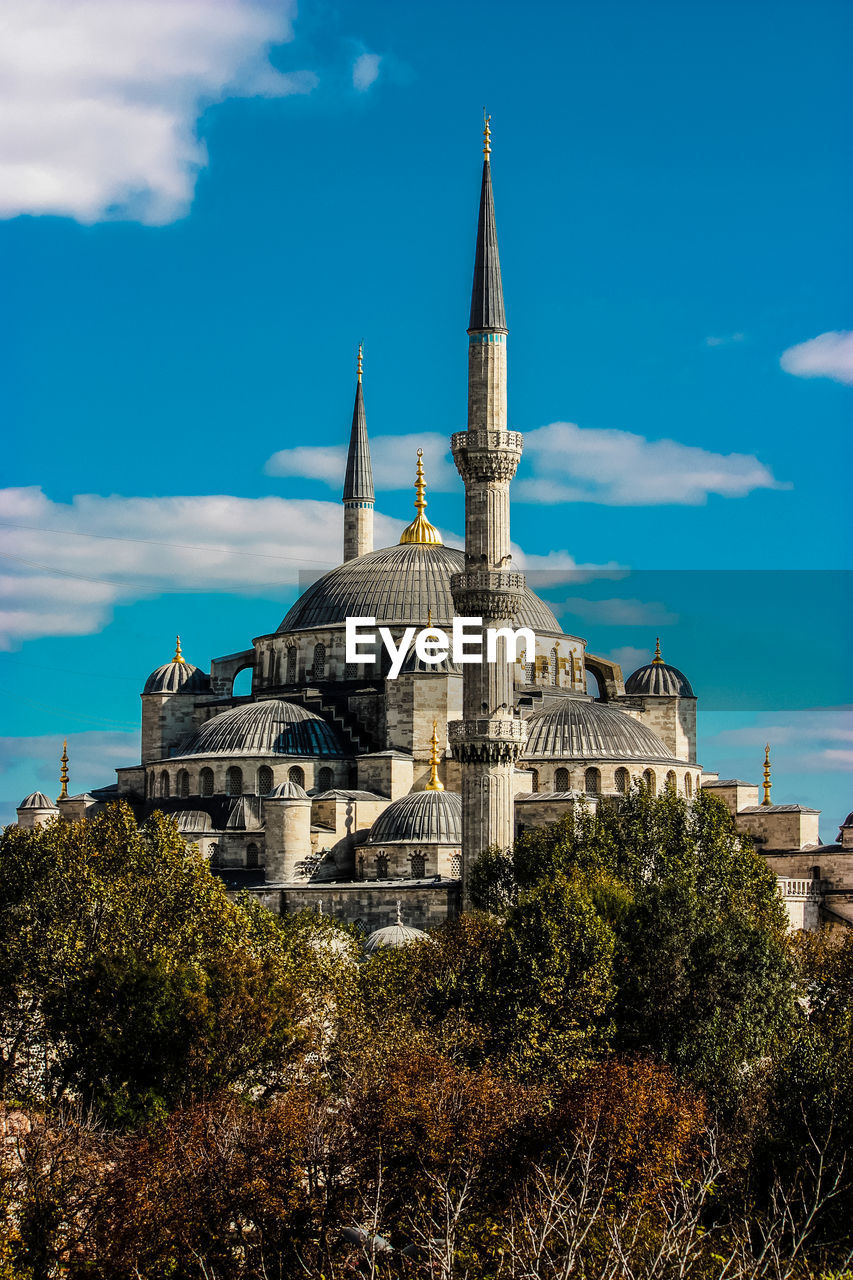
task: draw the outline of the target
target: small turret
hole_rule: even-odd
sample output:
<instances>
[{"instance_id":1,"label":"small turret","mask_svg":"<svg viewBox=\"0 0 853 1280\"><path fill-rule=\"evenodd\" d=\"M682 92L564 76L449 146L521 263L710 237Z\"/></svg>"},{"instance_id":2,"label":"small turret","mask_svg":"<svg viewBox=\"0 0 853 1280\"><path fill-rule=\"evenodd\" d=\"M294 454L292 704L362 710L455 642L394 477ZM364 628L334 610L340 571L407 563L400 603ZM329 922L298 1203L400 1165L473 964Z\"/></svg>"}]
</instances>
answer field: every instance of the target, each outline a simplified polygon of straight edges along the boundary
<instances>
[{"instance_id":1,"label":"small turret","mask_svg":"<svg viewBox=\"0 0 853 1280\"><path fill-rule=\"evenodd\" d=\"M373 551L373 526L375 497L367 431L362 382L363 368L363 345L359 343L356 390L351 431L342 499L344 507L344 535L343 558L345 562Z\"/></svg>"}]
</instances>

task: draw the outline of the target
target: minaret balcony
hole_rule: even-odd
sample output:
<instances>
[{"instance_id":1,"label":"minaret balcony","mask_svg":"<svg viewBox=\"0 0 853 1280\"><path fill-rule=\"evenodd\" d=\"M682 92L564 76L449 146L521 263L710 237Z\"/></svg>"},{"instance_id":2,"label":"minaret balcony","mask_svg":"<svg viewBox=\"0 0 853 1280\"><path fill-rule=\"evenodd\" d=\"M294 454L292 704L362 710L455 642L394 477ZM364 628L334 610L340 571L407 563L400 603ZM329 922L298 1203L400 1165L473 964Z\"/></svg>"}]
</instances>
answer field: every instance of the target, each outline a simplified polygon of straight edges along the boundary
<instances>
[{"instance_id":1,"label":"minaret balcony","mask_svg":"<svg viewBox=\"0 0 853 1280\"><path fill-rule=\"evenodd\" d=\"M523 436L521 432L483 429L452 433L451 449L457 468L465 483L480 480L487 482L512 480L522 454Z\"/></svg>"},{"instance_id":2,"label":"minaret balcony","mask_svg":"<svg viewBox=\"0 0 853 1280\"><path fill-rule=\"evenodd\" d=\"M494 620L511 620L523 605L526 582L524 574L505 570L471 570L451 575L451 590L455 606L459 612L471 617L481 617Z\"/></svg>"},{"instance_id":3,"label":"minaret balcony","mask_svg":"<svg viewBox=\"0 0 853 1280\"><path fill-rule=\"evenodd\" d=\"M510 763L518 759L522 753L527 737L527 724L519 718L503 718L497 719L478 718L449 722L448 727L449 742L453 756L459 761L497 763Z\"/></svg>"}]
</instances>

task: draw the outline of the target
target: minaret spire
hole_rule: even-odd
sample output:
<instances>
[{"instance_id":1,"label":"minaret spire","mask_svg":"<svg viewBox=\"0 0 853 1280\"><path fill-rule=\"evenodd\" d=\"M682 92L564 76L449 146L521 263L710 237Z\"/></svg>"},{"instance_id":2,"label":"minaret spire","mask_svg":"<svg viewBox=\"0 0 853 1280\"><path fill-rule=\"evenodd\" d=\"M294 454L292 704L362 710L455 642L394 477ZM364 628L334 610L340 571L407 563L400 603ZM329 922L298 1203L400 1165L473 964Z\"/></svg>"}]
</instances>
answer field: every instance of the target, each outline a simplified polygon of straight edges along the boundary
<instances>
[{"instance_id":1,"label":"minaret spire","mask_svg":"<svg viewBox=\"0 0 853 1280\"><path fill-rule=\"evenodd\" d=\"M345 562L373 551L373 514L375 497L367 431L362 382L363 370L363 343L358 348L356 391L342 500L344 507L344 540L343 557Z\"/></svg>"},{"instance_id":2,"label":"minaret spire","mask_svg":"<svg viewBox=\"0 0 853 1280\"><path fill-rule=\"evenodd\" d=\"M766 743L763 770L764 777L763 786L763 795L762 806L768 806L772 804L771 795L770 795L772 786L771 777L770 745Z\"/></svg>"},{"instance_id":3,"label":"minaret spire","mask_svg":"<svg viewBox=\"0 0 853 1280\"><path fill-rule=\"evenodd\" d=\"M69 778L68 765L69 759L67 751L67 737L63 743L63 750L61 758L61 767L60 774L61 790L58 799L59 801L68 797L68 786Z\"/></svg>"},{"instance_id":4,"label":"minaret spire","mask_svg":"<svg viewBox=\"0 0 853 1280\"><path fill-rule=\"evenodd\" d=\"M465 570L450 579L456 615L482 618L483 629L510 627L522 602L525 585L524 575L511 571L509 487L522 453L522 435L507 429L507 400L506 325L490 168L490 118L484 115L484 157L468 339L468 427L452 436L452 453L465 485ZM463 671L463 720L449 724L452 754L461 764L463 867L463 903L467 900L467 876L474 861L491 846L507 849L513 841L513 770L524 745L525 728L515 709L513 667L506 662L505 640L499 638L495 662L467 663Z\"/></svg>"}]
</instances>

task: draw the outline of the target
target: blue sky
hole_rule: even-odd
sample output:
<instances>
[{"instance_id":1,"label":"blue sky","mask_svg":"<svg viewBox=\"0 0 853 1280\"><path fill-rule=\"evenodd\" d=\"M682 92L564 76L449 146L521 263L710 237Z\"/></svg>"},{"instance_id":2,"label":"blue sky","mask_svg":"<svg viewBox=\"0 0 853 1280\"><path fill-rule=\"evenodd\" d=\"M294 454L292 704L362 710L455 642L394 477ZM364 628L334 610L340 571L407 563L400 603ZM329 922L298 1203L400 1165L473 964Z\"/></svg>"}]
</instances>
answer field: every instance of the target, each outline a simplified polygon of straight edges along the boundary
<instances>
[{"instance_id":1,"label":"blue sky","mask_svg":"<svg viewBox=\"0 0 853 1280\"><path fill-rule=\"evenodd\" d=\"M0 155L0 246L5 268L3 412L9 427L0 504L3 817L35 785L55 790L53 761L68 733L75 787L102 784L135 753L141 682L182 633L188 657L202 665L276 627L297 590L298 572L338 561L340 454L349 429L356 343L365 340L365 396L379 482L379 541L391 542L410 513L415 448L426 449L432 518L451 536L462 528L462 491L444 447L450 431L464 427L467 312L479 178L480 111L492 112L494 182L510 335L510 417L527 441L514 491L513 536L528 573L613 564L644 572L544 589L594 650L639 663L663 630L667 657L687 671L699 694L704 765L757 779L765 735L773 731L776 797L824 807L826 840L853 804L853 698L843 642L850 629L849 443L853 386L849 172L853 11L844 3L532 3L263 3L259 0L92 0L86 7L50 0L35 15L16 5L0 65L8 141Z\"/></svg>"}]
</instances>

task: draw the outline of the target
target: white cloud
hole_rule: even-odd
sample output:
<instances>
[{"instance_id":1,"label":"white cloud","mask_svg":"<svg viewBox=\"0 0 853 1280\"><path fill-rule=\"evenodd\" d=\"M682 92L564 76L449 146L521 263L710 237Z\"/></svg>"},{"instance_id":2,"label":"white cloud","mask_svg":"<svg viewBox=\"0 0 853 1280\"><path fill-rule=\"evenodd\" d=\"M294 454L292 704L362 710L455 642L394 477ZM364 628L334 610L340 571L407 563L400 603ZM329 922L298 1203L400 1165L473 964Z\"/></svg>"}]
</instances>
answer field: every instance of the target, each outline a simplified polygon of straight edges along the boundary
<instances>
[{"instance_id":1,"label":"white cloud","mask_svg":"<svg viewBox=\"0 0 853 1280\"><path fill-rule=\"evenodd\" d=\"M619 664L625 677L640 667L648 664L652 657L652 650L633 646L623 646L612 650L607 656L613 661Z\"/></svg>"},{"instance_id":2,"label":"white cloud","mask_svg":"<svg viewBox=\"0 0 853 1280\"><path fill-rule=\"evenodd\" d=\"M462 491L462 482L450 457L447 436L439 433L418 433L370 437L370 452L376 490L389 491L411 488L414 484L418 448L424 450L423 462L429 491L442 492ZM294 476L320 480L336 489L342 486L346 462L346 446L302 446L277 452L268 459L264 469L267 474L277 476Z\"/></svg>"},{"instance_id":3,"label":"white cloud","mask_svg":"<svg viewBox=\"0 0 853 1280\"><path fill-rule=\"evenodd\" d=\"M363 52L354 61L352 71L352 80L354 88L359 92L363 92L370 88L378 78L381 59L381 56L374 53Z\"/></svg>"},{"instance_id":4,"label":"white cloud","mask_svg":"<svg viewBox=\"0 0 853 1280\"><path fill-rule=\"evenodd\" d=\"M205 148L196 135L196 120L207 105L229 96L277 97L310 91L317 79L311 72L280 73L269 63L269 47L293 39L294 0L216 0L33 0L4 6L0 64L0 217L22 214L65 214L87 224L108 217L131 218L149 224L164 224L184 214L191 203L196 177L206 161Z\"/></svg>"},{"instance_id":5,"label":"white cloud","mask_svg":"<svg viewBox=\"0 0 853 1280\"><path fill-rule=\"evenodd\" d=\"M738 753L747 748L757 762L762 758L765 743L771 743L771 758L784 766L786 772L853 771L853 706L833 706L762 713L753 724L720 731L705 738L705 745L716 751L728 749Z\"/></svg>"},{"instance_id":6,"label":"white cloud","mask_svg":"<svg viewBox=\"0 0 853 1280\"><path fill-rule=\"evenodd\" d=\"M139 762L140 739L138 731L106 731L94 730L67 734L71 778L68 789L72 794L86 789L108 785L115 782L114 769ZM62 749L63 737L55 735L0 737L0 775L16 771L21 764L33 765L41 777L55 777L58 790L59 760Z\"/></svg>"},{"instance_id":7,"label":"white cloud","mask_svg":"<svg viewBox=\"0 0 853 1280\"><path fill-rule=\"evenodd\" d=\"M745 340L745 334L742 332L735 332L727 335L711 336L705 337L705 345L709 347L715 347L740 343Z\"/></svg>"},{"instance_id":8,"label":"white cloud","mask_svg":"<svg viewBox=\"0 0 853 1280\"><path fill-rule=\"evenodd\" d=\"M803 378L826 377L848 385L853 385L853 331L830 331L785 350L780 358L781 369L789 373Z\"/></svg>"},{"instance_id":9,"label":"white cloud","mask_svg":"<svg viewBox=\"0 0 853 1280\"><path fill-rule=\"evenodd\" d=\"M535 475L521 478L514 487L515 499L541 503L590 502L608 505L700 505L712 494L728 497L741 497L758 488L778 489L791 487L776 480L767 466L751 455L718 453L666 439L654 441L637 434L614 429L582 428L573 423L557 422L525 433L525 457Z\"/></svg>"}]
</instances>

